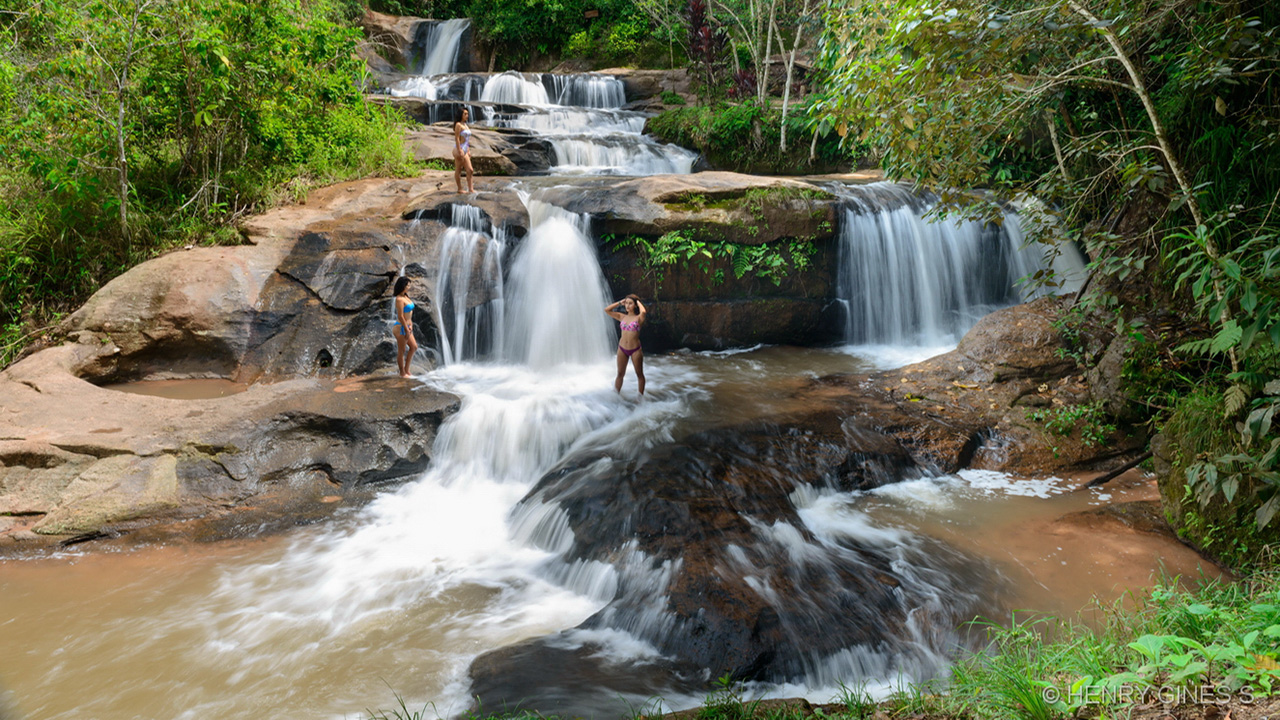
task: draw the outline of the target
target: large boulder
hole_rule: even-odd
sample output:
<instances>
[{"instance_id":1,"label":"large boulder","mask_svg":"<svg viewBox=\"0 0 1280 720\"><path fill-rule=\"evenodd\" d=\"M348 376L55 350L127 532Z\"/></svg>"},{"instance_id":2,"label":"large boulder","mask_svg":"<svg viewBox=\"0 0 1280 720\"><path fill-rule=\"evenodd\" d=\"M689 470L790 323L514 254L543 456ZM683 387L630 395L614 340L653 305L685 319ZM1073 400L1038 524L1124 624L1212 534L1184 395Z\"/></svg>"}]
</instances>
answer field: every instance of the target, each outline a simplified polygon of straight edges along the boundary
<instances>
[{"instance_id":1,"label":"large boulder","mask_svg":"<svg viewBox=\"0 0 1280 720\"><path fill-rule=\"evenodd\" d=\"M422 18L389 15L366 9L359 22L369 44L373 46L378 56L392 65L405 70L411 70L415 31L418 25L422 22ZM369 64L374 70L382 70L383 66L375 62Z\"/></svg>"},{"instance_id":2,"label":"large boulder","mask_svg":"<svg viewBox=\"0 0 1280 720\"><path fill-rule=\"evenodd\" d=\"M622 83L629 103L644 100L660 95L664 91L676 93L687 98L692 97L691 83L687 70L683 68L666 70L627 68L611 68L595 71L601 74L617 77Z\"/></svg>"},{"instance_id":3,"label":"large boulder","mask_svg":"<svg viewBox=\"0 0 1280 720\"><path fill-rule=\"evenodd\" d=\"M427 465L435 429L456 406L456 397L425 391L393 375L395 344L389 331L391 281L401 272L414 279L415 329L424 348L436 343L431 301L444 223L432 219L405 220L406 200L451 176L432 172L418 179L362 181L317 190L302 204L282 207L244 222L245 246L180 250L141 264L109 283L64 322L61 331L67 341L26 358L0 373L0 514L23 518L7 524L1 537L62 536L132 528L161 519L215 513L270 492L285 509L323 493L414 475ZM121 392L108 386L120 382L198 380L237 381L242 391L226 397L180 400Z\"/></svg>"},{"instance_id":4,"label":"large boulder","mask_svg":"<svg viewBox=\"0 0 1280 720\"><path fill-rule=\"evenodd\" d=\"M951 629L978 610L983 600L973 594L957 594L942 602L923 578L977 570L939 544L903 545L879 537L817 536L799 512L825 490L870 489L919 471L902 445L851 416L854 407L812 394L804 412L700 433L632 459L580 457L544 477L524 501L525 507L558 507L567 526L565 560L570 568L605 562L617 570L617 589L608 605L574 630L498 650L478 658L471 667L472 691L481 707L526 708L569 716L604 715L631 699L720 678L781 682L800 679L832 659L847 656L867 675L892 674L895 668L912 667L926 675L943 646L957 640ZM578 693L573 668L601 648L592 646L613 633L625 633L652 647L659 662L596 676L606 691L593 700ZM941 631L930 640L906 641L908 617L917 613ZM928 571L900 572L903 554Z\"/></svg>"},{"instance_id":5,"label":"large boulder","mask_svg":"<svg viewBox=\"0 0 1280 720\"><path fill-rule=\"evenodd\" d=\"M129 393L92 384L76 375L80 368L103 365L100 356L120 353L108 338L82 332L80 341L43 351L0 372L0 397L4 397L6 412L0 416L0 449L0 514L22 515L33 532L53 536L99 533L132 523L215 513L268 490L293 489L301 501L319 492L342 493L344 488L412 476L428 466L435 429L459 402L449 394L423 391L398 378L341 380L296 379L272 384L256 384L228 397L182 400Z\"/></svg>"}]
</instances>

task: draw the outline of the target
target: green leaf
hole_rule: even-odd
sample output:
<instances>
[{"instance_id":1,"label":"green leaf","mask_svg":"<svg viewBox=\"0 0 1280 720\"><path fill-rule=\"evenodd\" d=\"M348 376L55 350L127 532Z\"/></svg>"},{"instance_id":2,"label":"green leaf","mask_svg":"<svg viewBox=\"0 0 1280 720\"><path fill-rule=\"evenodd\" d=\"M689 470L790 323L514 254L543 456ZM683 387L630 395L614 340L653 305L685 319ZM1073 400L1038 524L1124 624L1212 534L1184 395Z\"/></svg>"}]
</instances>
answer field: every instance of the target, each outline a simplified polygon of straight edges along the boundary
<instances>
[{"instance_id":1,"label":"green leaf","mask_svg":"<svg viewBox=\"0 0 1280 720\"><path fill-rule=\"evenodd\" d=\"M1238 490L1239 483L1238 476L1232 475L1222 482L1221 490L1227 502L1232 502Z\"/></svg>"},{"instance_id":2,"label":"green leaf","mask_svg":"<svg viewBox=\"0 0 1280 720\"><path fill-rule=\"evenodd\" d=\"M1219 332L1214 336L1210 349L1214 354L1220 354L1225 352L1240 342L1242 333L1241 329L1234 319L1225 322Z\"/></svg>"},{"instance_id":3,"label":"green leaf","mask_svg":"<svg viewBox=\"0 0 1280 720\"><path fill-rule=\"evenodd\" d=\"M1224 417L1229 417L1239 412L1244 406L1248 398L1246 392L1245 386L1238 384L1233 384L1224 395Z\"/></svg>"},{"instance_id":4,"label":"green leaf","mask_svg":"<svg viewBox=\"0 0 1280 720\"><path fill-rule=\"evenodd\" d=\"M1257 525L1259 529L1266 527L1271 521L1280 507L1280 492L1274 495L1256 511L1255 518Z\"/></svg>"},{"instance_id":5,"label":"green leaf","mask_svg":"<svg viewBox=\"0 0 1280 720\"><path fill-rule=\"evenodd\" d=\"M1154 661L1158 662L1161 656L1162 651L1166 644L1166 637L1148 634L1140 637L1135 641L1128 643L1128 647L1138 652L1144 656Z\"/></svg>"}]
</instances>

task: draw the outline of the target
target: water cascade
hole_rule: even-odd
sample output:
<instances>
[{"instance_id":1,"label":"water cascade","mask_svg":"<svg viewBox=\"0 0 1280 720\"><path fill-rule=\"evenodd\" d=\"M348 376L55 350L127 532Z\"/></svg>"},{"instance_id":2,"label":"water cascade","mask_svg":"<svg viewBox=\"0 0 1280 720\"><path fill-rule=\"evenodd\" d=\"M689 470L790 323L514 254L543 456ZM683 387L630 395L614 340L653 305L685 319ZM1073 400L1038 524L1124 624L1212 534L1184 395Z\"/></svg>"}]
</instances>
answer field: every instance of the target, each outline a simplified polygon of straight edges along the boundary
<instances>
[{"instance_id":1,"label":"water cascade","mask_svg":"<svg viewBox=\"0 0 1280 720\"><path fill-rule=\"evenodd\" d=\"M926 218L932 202L905 187L888 183L879 183L848 189L840 233L838 294L845 309L845 337L851 344L873 344L937 346L953 345L982 316L993 310L1030 299L1032 293L1021 292L1017 281L1047 266L1048 248L1038 243L1025 244L1017 215L1008 211L1001 226L968 220ZM1078 269L1083 263L1074 248L1065 248L1057 264Z\"/></svg>"},{"instance_id":2,"label":"water cascade","mask_svg":"<svg viewBox=\"0 0 1280 720\"><path fill-rule=\"evenodd\" d=\"M550 144L554 157L553 171L564 174L606 174L625 175L682 174L691 172L698 155L675 145L661 145L643 134L646 114L621 109L626 101L623 83L615 77L595 74L524 74L512 71L486 77L478 75L442 75L408 78L390 88L391 95L419 97L429 101L449 100L466 104L478 98L481 105L472 106L472 124L529 130ZM430 104L428 117L432 123L453 120L460 108L451 104Z\"/></svg>"},{"instance_id":3,"label":"water cascade","mask_svg":"<svg viewBox=\"0 0 1280 720\"><path fill-rule=\"evenodd\" d=\"M423 76L432 76L456 72L458 68L458 57L462 37L470 26L470 19L459 18L437 22L424 22L419 24L415 34L415 45L422 48L423 61L417 73Z\"/></svg>"},{"instance_id":4,"label":"water cascade","mask_svg":"<svg viewBox=\"0 0 1280 720\"><path fill-rule=\"evenodd\" d=\"M492 231L478 207L464 205L452 205L452 226L441 236L438 272L433 300L436 309L443 360L449 364L486 357L503 346L504 311L502 260L505 248L504 235L500 228Z\"/></svg>"},{"instance_id":5,"label":"water cascade","mask_svg":"<svg viewBox=\"0 0 1280 720\"><path fill-rule=\"evenodd\" d=\"M525 105L546 106L551 104L546 89L540 81L531 80L519 73L512 71L491 77L486 83L480 98L484 102L514 105Z\"/></svg>"},{"instance_id":6,"label":"water cascade","mask_svg":"<svg viewBox=\"0 0 1280 720\"><path fill-rule=\"evenodd\" d=\"M622 82L615 77L595 74L577 75L561 75L545 74L543 80L551 85L550 95L556 98L556 104L563 106L572 106L597 109L613 109L620 108L626 103L625 92Z\"/></svg>"},{"instance_id":7,"label":"water cascade","mask_svg":"<svg viewBox=\"0 0 1280 720\"><path fill-rule=\"evenodd\" d=\"M607 362L616 340L616 331L601 310L608 302L608 287L601 272L594 245L589 238L588 217L573 214L530 197L526 200L531 222L530 232L516 252L511 267L507 289L506 336L505 357L511 361L542 369L564 364Z\"/></svg>"}]
</instances>

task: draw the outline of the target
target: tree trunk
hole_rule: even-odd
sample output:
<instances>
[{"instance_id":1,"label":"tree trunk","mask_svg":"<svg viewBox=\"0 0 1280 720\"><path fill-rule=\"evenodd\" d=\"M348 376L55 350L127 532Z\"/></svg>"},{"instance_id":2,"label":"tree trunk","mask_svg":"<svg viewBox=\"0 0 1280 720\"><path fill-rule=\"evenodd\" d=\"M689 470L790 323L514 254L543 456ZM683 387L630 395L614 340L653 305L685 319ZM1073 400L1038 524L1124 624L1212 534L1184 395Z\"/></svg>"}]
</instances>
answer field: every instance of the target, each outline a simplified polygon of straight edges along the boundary
<instances>
[{"instance_id":1,"label":"tree trunk","mask_svg":"<svg viewBox=\"0 0 1280 720\"><path fill-rule=\"evenodd\" d=\"M769 71L769 67L772 47L773 34L775 23L777 0L771 0L769 7L769 15L766 27L766 41L762 63L757 65L758 73L757 81L758 85L758 97L761 107L767 108Z\"/></svg>"},{"instance_id":2,"label":"tree trunk","mask_svg":"<svg viewBox=\"0 0 1280 720\"><path fill-rule=\"evenodd\" d=\"M786 122L788 113L789 99L797 51L802 39L803 24L809 10L809 0L805 0L800 15L797 19L796 35L788 60L782 107L780 134L780 151L785 153L787 149L786 138L787 127Z\"/></svg>"},{"instance_id":3,"label":"tree trunk","mask_svg":"<svg viewBox=\"0 0 1280 720\"><path fill-rule=\"evenodd\" d=\"M1163 124L1144 81L1113 31L1104 25L1091 13L1075 0L1068 0L1069 6L1096 27L1114 51L1117 59L1124 67L1130 78L1133 90L1141 100L1160 148L1186 202L1197 228L1204 225L1204 219L1193 189L1169 141ZM1223 294L1220 277L1216 268L1220 255L1216 243L1206 234L1205 252L1216 265L1212 283L1215 296L1222 306L1219 318L1220 323L1225 326L1230 319L1227 304L1222 302ZM1233 346L1228 352L1233 373L1238 371L1238 358Z\"/></svg>"}]
</instances>

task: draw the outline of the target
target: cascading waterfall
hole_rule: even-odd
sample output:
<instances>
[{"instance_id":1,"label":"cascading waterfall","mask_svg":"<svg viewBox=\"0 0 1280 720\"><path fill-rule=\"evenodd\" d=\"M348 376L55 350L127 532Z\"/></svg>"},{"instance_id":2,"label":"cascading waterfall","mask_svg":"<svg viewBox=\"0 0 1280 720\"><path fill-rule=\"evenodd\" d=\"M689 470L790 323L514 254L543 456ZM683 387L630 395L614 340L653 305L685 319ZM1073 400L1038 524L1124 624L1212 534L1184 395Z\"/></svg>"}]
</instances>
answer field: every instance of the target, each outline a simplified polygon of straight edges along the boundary
<instances>
[{"instance_id":1,"label":"cascading waterfall","mask_svg":"<svg viewBox=\"0 0 1280 720\"><path fill-rule=\"evenodd\" d=\"M1016 213L1007 213L1001 226L966 220L925 218L930 204L903 186L887 183L849 188L840 233L838 294L845 307L846 339L850 344L873 344L939 346L952 344L980 318L994 309L1029 299L1016 285L1019 280L1046 266L1047 248L1037 243L1025 244ZM1082 264L1073 248L1065 250L1060 262L1066 266Z\"/></svg>"},{"instance_id":2,"label":"cascading waterfall","mask_svg":"<svg viewBox=\"0 0 1280 720\"><path fill-rule=\"evenodd\" d=\"M435 23L431 22L421 23L416 33L420 39L419 44L422 48L423 62L418 71L418 75L431 76L456 72L458 65L458 57L462 36L470 26L470 20L466 18L458 18Z\"/></svg>"},{"instance_id":3,"label":"cascading waterfall","mask_svg":"<svg viewBox=\"0 0 1280 720\"><path fill-rule=\"evenodd\" d=\"M636 175L676 174L689 174L698 156L682 149L676 151L651 144L642 144L609 137L552 137L547 138L556 156L556 170L565 173Z\"/></svg>"},{"instance_id":4,"label":"cascading waterfall","mask_svg":"<svg viewBox=\"0 0 1280 720\"><path fill-rule=\"evenodd\" d=\"M505 358L538 369L567 364L599 363L607 361L616 341L616 331L601 310L608 302L608 287L601 272L594 246L589 238L588 217L574 214L533 198L526 198L531 224L530 232L516 252L508 279L506 317L507 321Z\"/></svg>"},{"instance_id":5,"label":"cascading waterfall","mask_svg":"<svg viewBox=\"0 0 1280 720\"><path fill-rule=\"evenodd\" d=\"M391 95L420 97L428 101L450 100L454 103L430 102L427 115L431 123L456 120L460 109L455 103L461 102L470 106L473 124L530 130L544 138L552 150L555 170L562 173L640 175L691 173L697 154L674 145L661 145L643 135L646 116L641 113L619 109L627 102L623 85L616 77L592 74L563 75L547 74L527 74L511 71L485 78L477 75L421 77L404 79L390 88ZM430 31L442 38L433 45L432 58L443 45L443 23ZM481 105L468 105L476 99Z\"/></svg>"},{"instance_id":6,"label":"cascading waterfall","mask_svg":"<svg viewBox=\"0 0 1280 720\"><path fill-rule=\"evenodd\" d=\"M500 229L491 230L479 207L454 204L452 208L452 223L441 237L439 266L433 299L440 331L441 353L445 363L450 364L486 357L503 345L504 312L502 260L505 248L504 235Z\"/></svg>"},{"instance_id":7,"label":"cascading waterfall","mask_svg":"<svg viewBox=\"0 0 1280 720\"><path fill-rule=\"evenodd\" d=\"M547 91L541 82L530 80L520 73L512 71L491 77L486 83L480 99L484 102L504 104L545 106L551 104Z\"/></svg>"},{"instance_id":8,"label":"cascading waterfall","mask_svg":"<svg viewBox=\"0 0 1280 720\"><path fill-rule=\"evenodd\" d=\"M612 76L592 74L580 75L561 75L545 74L543 80L551 85L550 94L558 105L600 109L612 109L621 108L626 102L624 86L620 80Z\"/></svg>"},{"instance_id":9,"label":"cascading waterfall","mask_svg":"<svg viewBox=\"0 0 1280 720\"><path fill-rule=\"evenodd\" d=\"M413 97L431 101L438 100L438 90L433 80L428 76L418 76L405 79L389 89L391 95L397 97Z\"/></svg>"}]
</instances>

